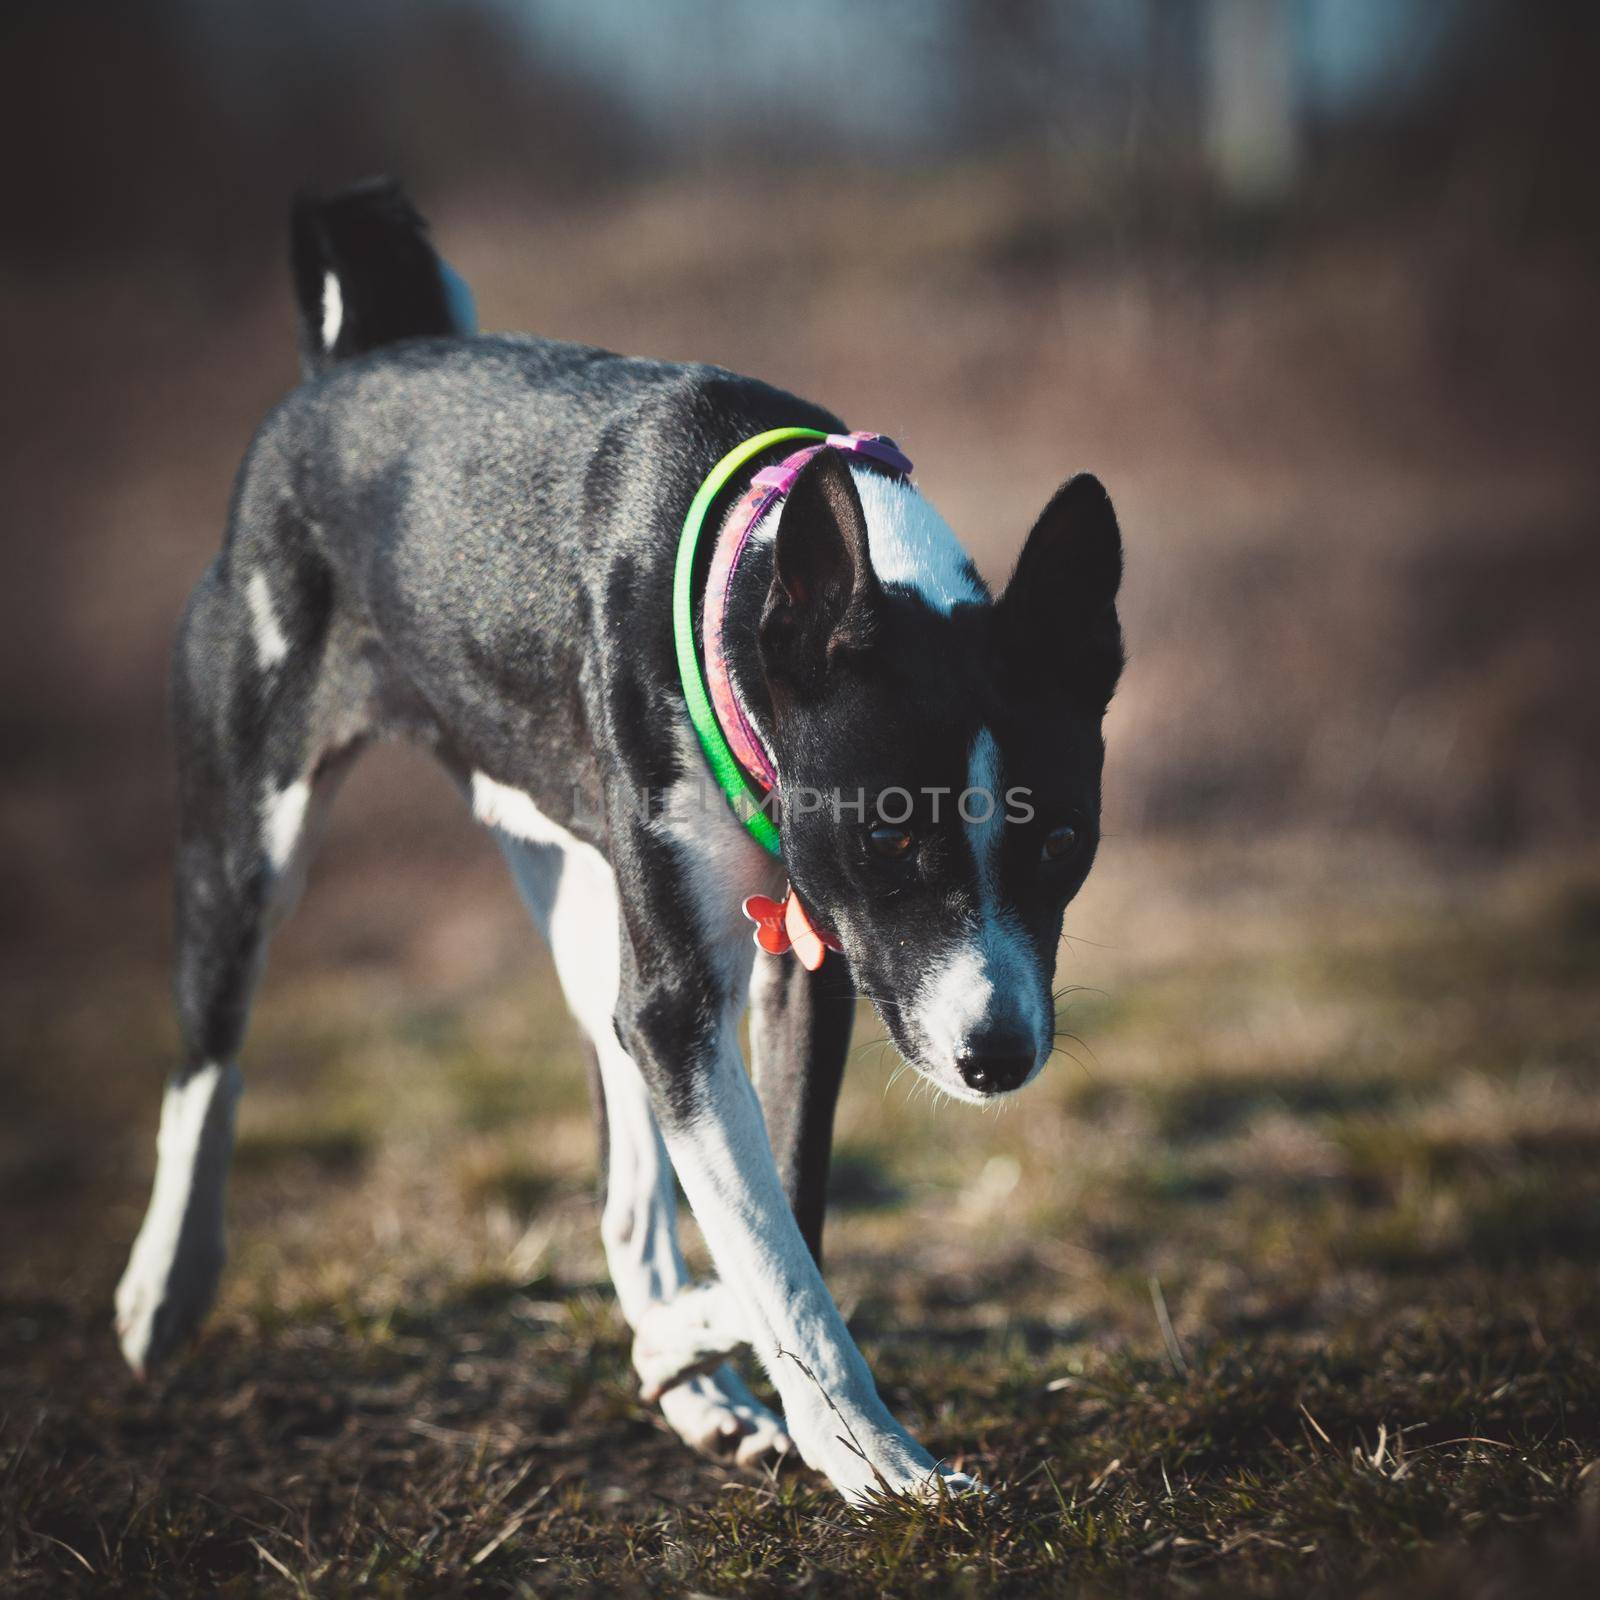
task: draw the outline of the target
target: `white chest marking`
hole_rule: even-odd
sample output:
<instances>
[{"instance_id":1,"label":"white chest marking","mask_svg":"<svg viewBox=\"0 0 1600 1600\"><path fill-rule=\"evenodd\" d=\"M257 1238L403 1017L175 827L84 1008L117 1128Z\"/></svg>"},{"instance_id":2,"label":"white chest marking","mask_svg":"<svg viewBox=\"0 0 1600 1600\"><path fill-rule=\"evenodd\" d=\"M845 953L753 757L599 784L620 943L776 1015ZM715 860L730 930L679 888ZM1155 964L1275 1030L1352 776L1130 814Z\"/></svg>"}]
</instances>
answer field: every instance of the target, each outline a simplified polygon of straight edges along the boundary
<instances>
[{"instance_id":1,"label":"white chest marking","mask_svg":"<svg viewBox=\"0 0 1600 1600\"><path fill-rule=\"evenodd\" d=\"M782 887L782 866L756 843L735 817L709 772L694 732L686 719L679 729L677 739L682 775L665 795L653 827L673 843L679 857L705 948L722 980L735 1024L747 1000L754 949L751 926L740 911L745 897L755 893L775 894Z\"/></svg>"}]
</instances>

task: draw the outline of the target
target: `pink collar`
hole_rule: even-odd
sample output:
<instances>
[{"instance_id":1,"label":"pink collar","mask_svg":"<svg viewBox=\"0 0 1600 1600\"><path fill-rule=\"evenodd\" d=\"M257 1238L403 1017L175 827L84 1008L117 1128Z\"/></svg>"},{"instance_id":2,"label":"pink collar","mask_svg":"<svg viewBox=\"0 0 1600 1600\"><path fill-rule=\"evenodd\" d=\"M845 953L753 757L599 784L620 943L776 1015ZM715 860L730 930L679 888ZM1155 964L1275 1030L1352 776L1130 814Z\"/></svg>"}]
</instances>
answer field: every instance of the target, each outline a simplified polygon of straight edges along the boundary
<instances>
[{"instance_id":1,"label":"pink collar","mask_svg":"<svg viewBox=\"0 0 1600 1600\"><path fill-rule=\"evenodd\" d=\"M727 605L738 563L755 527L789 492L803 467L822 449L831 448L870 459L908 477L913 465L885 435L860 432L829 435L823 443L797 450L778 464L760 470L721 527L708 573L703 609L702 636L705 676L712 705L730 749L743 768L764 791L772 791L778 784L777 770L731 677L723 634Z\"/></svg>"}]
</instances>

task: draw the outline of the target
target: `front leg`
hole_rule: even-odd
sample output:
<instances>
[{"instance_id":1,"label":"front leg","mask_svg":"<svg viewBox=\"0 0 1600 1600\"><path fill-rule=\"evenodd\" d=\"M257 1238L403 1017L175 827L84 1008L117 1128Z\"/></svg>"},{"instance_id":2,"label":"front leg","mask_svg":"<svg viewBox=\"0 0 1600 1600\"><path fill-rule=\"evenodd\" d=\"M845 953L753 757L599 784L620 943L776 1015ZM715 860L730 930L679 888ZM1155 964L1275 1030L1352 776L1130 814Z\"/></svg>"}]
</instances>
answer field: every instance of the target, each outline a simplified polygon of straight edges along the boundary
<instances>
[{"instance_id":1,"label":"front leg","mask_svg":"<svg viewBox=\"0 0 1600 1600\"><path fill-rule=\"evenodd\" d=\"M806 1244L819 1266L834 1117L853 1022L855 990L842 956L811 972L797 961L764 953L757 953L750 983L753 1074L779 1177ZM721 1281L713 1281L682 1291L651 1309L641 1324L634 1355L647 1398L666 1393L671 1384L748 1342L740 1307Z\"/></svg>"},{"instance_id":2,"label":"front leg","mask_svg":"<svg viewBox=\"0 0 1600 1600\"><path fill-rule=\"evenodd\" d=\"M676 1202L668 1160L644 1083L616 1037L612 1019L617 999L620 926L613 875L598 855L569 837L564 848L530 842L500 830L499 841L531 914L550 939L557 970L575 1018L589 1037L591 1089L602 1132L603 1202L601 1233L623 1315L638 1334L633 1353L645 1399L658 1402L669 1424L686 1443L707 1454L753 1467L781 1460L792 1448L779 1420L757 1401L722 1358L745 1344L737 1326L717 1326L715 1346L705 1342L711 1330L681 1326L694 1307L706 1301L706 1290L693 1290L677 1243Z\"/></svg>"},{"instance_id":3,"label":"front leg","mask_svg":"<svg viewBox=\"0 0 1600 1600\"><path fill-rule=\"evenodd\" d=\"M757 953L751 984L750 1026L753 1074L778 1171L803 1237L819 1265L835 1112L854 1020L856 992L843 956L832 956L816 971L808 971L797 959Z\"/></svg>"},{"instance_id":4,"label":"front leg","mask_svg":"<svg viewBox=\"0 0 1600 1600\"><path fill-rule=\"evenodd\" d=\"M955 1490L971 1486L964 1474L947 1472L895 1421L879 1397L871 1375L834 1305L783 1191L755 1092L738 1052L730 1005L714 1020L693 1004L694 980L640 984L636 976L625 985L618 1030L651 1081L669 1152L726 1289L737 1303L744 1332L780 1392L787 1428L807 1463L826 1474L845 1497L858 1500L876 1490L925 1492L943 1479Z\"/></svg>"}]
</instances>

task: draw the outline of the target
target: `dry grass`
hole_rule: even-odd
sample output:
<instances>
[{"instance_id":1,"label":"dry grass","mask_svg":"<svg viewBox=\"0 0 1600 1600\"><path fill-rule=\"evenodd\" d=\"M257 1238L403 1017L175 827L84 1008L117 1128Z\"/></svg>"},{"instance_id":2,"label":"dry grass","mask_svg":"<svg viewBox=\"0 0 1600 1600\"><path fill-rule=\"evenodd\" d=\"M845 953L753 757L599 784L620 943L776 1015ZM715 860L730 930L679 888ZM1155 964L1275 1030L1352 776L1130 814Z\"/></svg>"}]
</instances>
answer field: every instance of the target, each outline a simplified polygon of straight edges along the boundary
<instances>
[{"instance_id":1,"label":"dry grass","mask_svg":"<svg viewBox=\"0 0 1600 1600\"><path fill-rule=\"evenodd\" d=\"M1600 1291L1593 1270L1600 1239L1600 871L1439 878L1348 839L1338 850L1144 844L1114 852L1072 916L1063 967L1074 1052L1009 1110L983 1116L890 1088L887 1053L864 1044L845 1095L830 1275L894 1406L927 1440L999 1486L988 1501L849 1512L805 1473L752 1483L688 1456L636 1399L594 1235L592 1142L578 1061L543 972L531 996L515 954L480 979L399 984L384 965L322 961L332 905L317 906L258 1010L233 1203L233 1260L218 1315L186 1365L144 1390L120 1370L107 1326L109 1291L141 1200L169 1026L145 984L110 985L92 1010L42 1004L10 1012L18 1111L5 1151L8 1286L1 1315L5 1580L10 1592L292 1592L1127 1593L1576 1592L1600 1550ZM434 914L470 952L506 910L468 882Z\"/></svg>"},{"instance_id":2,"label":"dry grass","mask_svg":"<svg viewBox=\"0 0 1600 1600\"><path fill-rule=\"evenodd\" d=\"M984 1502L848 1513L806 1476L749 1484L689 1457L636 1399L595 1236L592 1136L574 1043L544 967L530 990L520 916L488 843L467 844L442 780L386 752L351 780L310 903L281 941L249 1044L229 1275L217 1315L188 1365L139 1391L115 1358L109 1297L147 1187L159 1084L175 1050L162 973L169 810L160 728L162 662L181 597L215 549L231 473L259 415L293 378L287 289L276 268L228 300L158 262L110 262L15 285L5 323L24 375L5 430L19 581L0 595L9 761L0 790L3 895L0 1384L0 1579L15 1593L694 1591L705 1593L1146 1592L1555 1592L1600 1559L1597 1247L1600 1243L1600 863L1473 873L1395 856L1371 834L1502 847L1588 837L1596 783L1593 625L1592 302L1583 261L1515 256L1443 206L1378 228L1218 256L1116 254L1060 169L1003 163L922 173L677 178L558 207L507 190L456 190L436 212L438 239L475 285L486 322L749 370L903 437L930 492L996 578L1059 478L1087 465L1113 488L1128 536L1131 669L1110 723L1110 849L1073 919L1063 965L1071 1053L1015 1107L990 1117L932 1105L864 1043L843 1110L829 1273L899 1413L1003 1490ZM1204 822L1332 829L1310 847L1149 838Z\"/></svg>"}]
</instances>

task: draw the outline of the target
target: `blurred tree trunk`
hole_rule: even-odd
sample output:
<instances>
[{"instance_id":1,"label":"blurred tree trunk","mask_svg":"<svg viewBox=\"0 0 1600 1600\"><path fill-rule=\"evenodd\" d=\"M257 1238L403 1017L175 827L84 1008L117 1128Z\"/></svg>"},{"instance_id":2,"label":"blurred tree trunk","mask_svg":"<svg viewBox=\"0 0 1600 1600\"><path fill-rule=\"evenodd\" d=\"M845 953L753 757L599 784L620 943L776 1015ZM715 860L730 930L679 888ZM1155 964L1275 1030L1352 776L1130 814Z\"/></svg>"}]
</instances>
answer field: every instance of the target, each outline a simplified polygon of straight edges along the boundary
<instances>
[{"instance_id":1,"label":"blurred tree trunk","mask_svg":"<svg viewBox=\"0 0 1600 1600\"><path fill-rule=\"evenodd\" d=\"M1290 10L1287 0L1209 0L1205 24L1205 144L1211 169L1227 198L1244 203L1271 203L1287 197L1299 175L1302 146Z\"/></svg>"}]
</instances>

